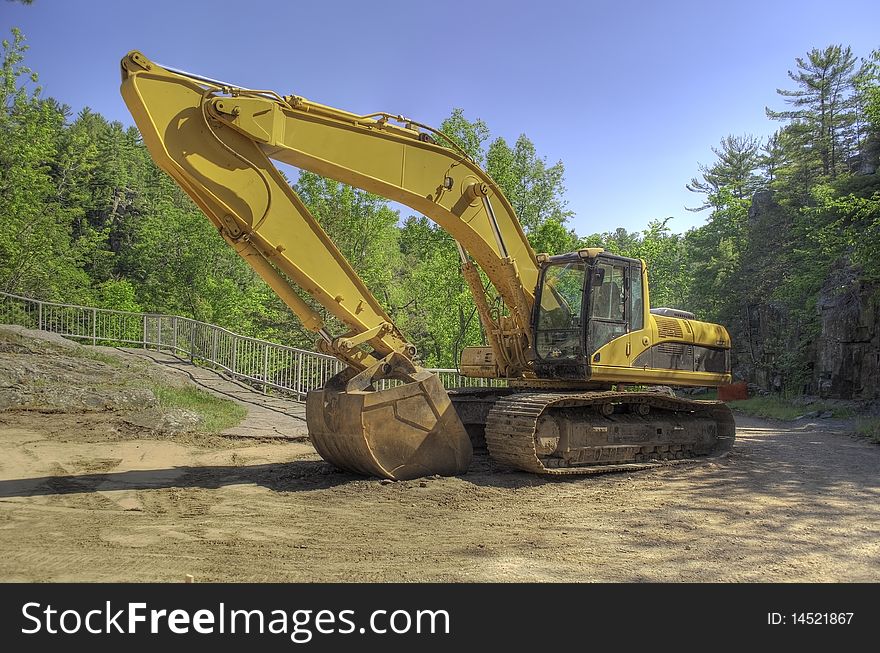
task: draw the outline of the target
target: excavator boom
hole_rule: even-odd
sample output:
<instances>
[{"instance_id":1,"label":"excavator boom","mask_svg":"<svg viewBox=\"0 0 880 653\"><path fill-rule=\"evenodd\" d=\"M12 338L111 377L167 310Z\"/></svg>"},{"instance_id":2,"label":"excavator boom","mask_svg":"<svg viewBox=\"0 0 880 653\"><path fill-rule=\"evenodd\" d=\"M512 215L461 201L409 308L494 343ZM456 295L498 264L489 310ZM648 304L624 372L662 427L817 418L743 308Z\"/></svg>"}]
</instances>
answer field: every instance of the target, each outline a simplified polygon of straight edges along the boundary
<instances>
[{"instance_id":1,"label":"excavator boom","mask_svg":"<svg viewBox=\"0 0 880 653\"><path fill-rule=\"evenodd\" d=\"M321 317L290 295L283 279L272 284L307 327L320 332L325 341L324 350L361 370L394 351L413 359L415 352L269 159L273 159L371 192L409 206L434 220L458 242L467 280L484 310L479 312L498 362L498 376L517 376L528 368L527 351L532 346L529 326L538 274L537 261L512 208L492 179L460 150L436 143L432 129L402 117L380 112L362 116L291 96L227 86L155 64L138 52L131 52L122 60L122 93L157 163L180 184L242 256L260 256L351 329L339 342L323 332ZM486 273L508 310L501 318L491 315L476 265ZM354 346L365 342L375 351L366 359Z\"/></svg>"}]
</instances>

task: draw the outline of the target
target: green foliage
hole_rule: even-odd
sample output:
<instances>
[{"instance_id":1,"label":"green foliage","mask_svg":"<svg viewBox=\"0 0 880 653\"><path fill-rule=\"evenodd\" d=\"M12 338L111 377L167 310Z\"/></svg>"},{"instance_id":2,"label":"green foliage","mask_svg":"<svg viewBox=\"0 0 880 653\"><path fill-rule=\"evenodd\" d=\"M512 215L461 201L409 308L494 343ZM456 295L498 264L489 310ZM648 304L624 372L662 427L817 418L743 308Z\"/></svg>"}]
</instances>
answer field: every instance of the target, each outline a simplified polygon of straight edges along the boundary
<instances>
[{"instance_id":1,"label":"green foliage","mask_svg":"<svg viewBox=\"0 0 880 653\"><path fill-rule=\"evenodd\" d=\"M81 255L72 239L72 223L78 211L76 207L67 207L59 196L52 175L53 167L60 158L60 143L64 119L63 110L54 101L40 99L40 87L30 88L37 80L37 76L22 63L27 48L20 30L12 29L12 40L3 40L2 79L0 87L0 217L0 289L7 291L38 292L50 297L64 296L70 299L88 299L88 278L78 265Z\"/></svg>"},{"instance_id":2,"label":"green foliage","mask_svg":"<svg viewBox=\"0 0 880 653\"><path fill-rule=\"evenodd\" d=\"M571 214L566 208L564 181L564 167L561 161L551 166L542 158L538 156L534 145L524 134L519 136L512 149L500 136L492 142L486 154L486 170L499 186L513 207L524 230L534 245L543 226L550 221L562 226ZM571 240L559 239L560 230L556 228L557 238L546 239L547 244L568 244ZM564 251L541 250L550 253L560 253Z\"/></svg>"},{"instance_id":3,"label":"green foliage","mask_svg":"<svg viewBox=\"0 0 880 653\"><path fill-rule=\"evenodd\" d=\"M840 418L846 418L852 416L852 411L839 405L823 402L816 402L807 406L794 404L788 399L776 396L760 396L742 400L728 402L730 407L746 414L762 417L784 420L793 420L807 413L831 411L833 417Z\"/></svg>"},{"instance_id":4,"label":"green foliage","mask_svg":"<svg viewBox=\"0 0 880 653\"><path fill-rule=\"evenodd\" d=\"M864 278L868 280L880 280L880 190L874 190L867 198L853 193L843 194L833 185L821 184L813 188L814 205L803 208L802 214L805 222L811 228L803 235L814 245L811 249L821 252L821 258L830 263L844 256L860 267Z\"/></svg>"},{"instance_id":5,"label":"green foliage","mask_svg":"<svg viewBox=\"0 0 880 653\"><path fill-rule=\"evenodd\" d=\"M686 295L688 287L688 264L684 239L681 235L672 233L667 225L669 218L662 220L655 220L650 222L647 229L642 232L642 238L630 256L646 260L649 277L651 305L686 308L682 301Z\"/></svg>"},{"instance_id":6,"label":"green foliage","mask_svg":"<svg viewBox=\"0 0 880 653\"><path fill-rule=\"evenodd\" d=\"M484 162L485 156L483 145L488 138L490 133L488 128L482 120L478 119L470 121L465 118L463 108L454 108L451 115L442 122L439 129L444 134L450 138L446 139L440 138L440 144L454 148L459 147L472 159L478 164L482 166Z\"/></svg>"},{"instance_id":7,"label":"green foliage","mask_svg":"<svg viewBox=\"0 0 880 653\"><path fill-rule=\"evenodd\" d=\"M96 289L97 301L97 306L117 310L135 312L141 312L143 309L136 299L136 291L135 287L129 279L112 279L99 284Z\"/></svg>"},{"instance_id":8,"label":"green foliage","mask_svg":"<svg viewBox=\"0 0 880 653\"><path fill-rule=\"evenodd\" d=\"M559 254L575 251L578 245L578 238L573 230L566 228L563 222L550 218L542 223L527 235L533 249L538 253Z\"/></svg>"},{"instance_id":9,"label":"green foliage","mask_svg":"<svg viewBox=\"0 0 880 653\"><path fill-rule=\"evenodd\" d=\"M400 309L391 314L418 347L424 363L432 366L455 367L458 363L458 355L463 347L484 343L472 296L460 273L460 258L454 240L423 217L406 218L400 233L400 250L403 266L396 277L400 295ZM484 146L491 136L488 128L482 120L469 121L459 108L440 126L473 160L484 165L515 210L534 250L553 254L573 251L578 243L577 235L564 225L570 214L565 208L564 191L564 167L560 161L550 167L537 153L535 146L525 135L521 135L512 148L500 137L492 140L487 150Z\"/></svg>"},{"instance_id":10,"label":"green foliage","mask_svg":"<svg viewBox=\"0 0 880 653\"><path fill-rule=\"evenodd\" d=\"M592 247L602 247L607 251L627 257L644 259L646 263L649 276L651 306L663 306L677 308L686 308L685 299L689 285L687 252L685 246L685 238L678 234L674 234L668 226L669 218L662 220L652 220L643 232L629 232L622 228L602 234L595 234L581 239L573 249Z\"/></svg>"},{"instance_id":11,"label":"green foliage","mask_svg":"<svg viewBox=\"0 0 880 653\"><path fill-rule=\"evenodd\" d=\"M880 418L873 418L868 417L864 418L861 418L856 421L856 432L866 437L874 443L880 444Z\"/></svg>"},{"instance_id":12,"label":"green foliage","mask_svg":"<svg viewBox=\"0 0 880 653\"><path fill-rule=\"evenodd\" d=\"M699 211L714 206L713 199L723 189L738 199L746 199L764 185L764 181L755 171L761 163L759 152L762 146L760 140L750 135L737 136L729 135L722 139L720 148L711 148L718 158L712 166L699 165L702 179L694 177L686 186L690 191L707 195L708 199L701 206L688 210Z\"/></svg>"},{"instance_id":13,"label":"green foliage","mask_svg":"<svg viewBox=\"0 0 880 653\"><path fill-rule=\"evenodd\" d=\"M875 132L880 132L880 50L874 50L868 59L864 61L862 69L856 83L857 88L861 96L862 104L866 118Z\"/></svg>"},{"instance_id":14,"label":"green foliage","mask_svg":"<svg viewBox=\"0 0 880 653\"><path fill-rule=\"evenodd\" d=\"M411 337L418 348L424 365L440 367L455 367L458 363L457 352L466 345L479 344L482 340L479 321L476 317L473 299L460 273L460 260L454 240L447 234L422 217L410 217L405 222L401 231L401 250L404 268L399 279L406 302L396 316L402 329Z\"/></svg>"},{"instance_id":15,"label":"green foliage","mask_svg":"<svg viewBox=\"0 0 880 653\"><path fill-rule=\"evenodd\" d=\"M399 246L398 213L390 208L384 199L308 172L302 172L294 188L312 214L332 237L335 244L373 293L388 305L394 305L396 298L393 293L392 282L395 270L399 267Z\"/></svg>"},{"instance_id":16,"label":"green foliage","mask_svg":"<svg viewBox=\"0 0 880 653\"><path fill-rule=\"evenodd\" d=\"M793 90L778 90L789 108L766 113L783 124L765 143L750 135L726 135L712 151L716 158L686 185L702 198L707 221L684 234L671 233L667 219L655 219L639 232L622 229L579 237L568 225L563 162L549 163L524 133L511 143L456 108L440 127L448 139L488 171L513 207L534 250L556 254L593 246L648 262L651 304L694 310L700 319L723 323L731 333L736 374L762 383L781 375L788 390L800 391L814 380L815 342L821 330L816 298L827 291L834 272L844 269L860 283L880 283L880 176L869 172L880 163L880 51L874 50L858 67L850 49L835 44L797 59ZM73 117L68 107L42 96L36 75L23 63L27 45L16 29L3 44L0 97L0 290L124 310L175 313L222 325L237 332L309 348L315 338L224 241L184 192L154 165L136 129L113 123L86 108ZM455 367L461 348L485 342L470 291L461 277L459 252L453 239L423 216L400 216L385 199L303 172L293 186L361 278L431 366ZM331 333L340 334L345 328L326 315ZM482 277L496 310L501 307L486 277Z\"/></svg>"},{"instance_id":17,"label":"green foliage","mask_svg":"<svg viewBox=\"0 0 880 653\"><path fill-rule=\"evenodd\" d=\"M809 51L806 58L797 57L797 72L789 71L788 75L799 87L793 90L777 89L777 91L794 109L783 111L766 110L767 116L773 119L785 120L798 127L807 148L801 151L801 156L814 151L823 175L832 178L842 171L848 156L859 143L853 141L852 129L858 120L853 105L851 95L854 85L856 59L850 48L832 44L823 50L815 48Z\"/></svg>"}]
</instances>

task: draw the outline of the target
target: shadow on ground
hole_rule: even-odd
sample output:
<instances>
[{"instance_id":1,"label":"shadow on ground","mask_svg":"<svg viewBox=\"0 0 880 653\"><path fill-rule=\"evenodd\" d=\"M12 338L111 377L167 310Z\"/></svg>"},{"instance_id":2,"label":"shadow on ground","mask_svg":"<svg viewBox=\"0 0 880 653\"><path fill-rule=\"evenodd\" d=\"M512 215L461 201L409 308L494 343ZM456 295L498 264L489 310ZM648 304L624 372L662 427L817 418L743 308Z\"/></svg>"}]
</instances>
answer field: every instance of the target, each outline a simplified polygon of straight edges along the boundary
<instances>
[{"instance_id":1,"label":"shadow on ground","mask_svg":"<svg viewBox=\"0 0 880 653\"><path fill-rule=\"evenodd\" d=\"M245 466L190 466L77 475L59 475L9 480L0 480L0 498L45 496L120 490L141 490L175 488L191 488L214 489L226 486L244 484L255 484L277 492L291 492L324 489L363 479L357 476L339 471L323 461L293 461Z\"/></svg>"}]
</instances>

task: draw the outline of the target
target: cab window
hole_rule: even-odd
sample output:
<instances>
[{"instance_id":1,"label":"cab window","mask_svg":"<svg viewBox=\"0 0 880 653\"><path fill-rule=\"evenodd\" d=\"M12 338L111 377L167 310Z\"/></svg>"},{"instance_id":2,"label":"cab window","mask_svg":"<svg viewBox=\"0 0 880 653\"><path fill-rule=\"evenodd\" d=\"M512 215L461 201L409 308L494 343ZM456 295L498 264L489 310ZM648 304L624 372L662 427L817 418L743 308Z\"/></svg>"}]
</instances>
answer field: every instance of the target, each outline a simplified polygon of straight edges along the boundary
<instances>
[{"instance_id":1,"label":"cab window","mask_svg":"<svg viewBox=\"0 0 880 653\"><path fill-rule=\"evenodd\" d=\"M582 346L581 317L586 267L582 261L553 265L545 270L541 291L538 317L537 321L536 348L538 356L543 359L577 359L583 356Z\"/></svg>"},{"instance_id":2,"label":"cab window","mask_svg":"<svg viewBox=\"0 0 880 653\"><path fill-rule=\"evenodd\" d=\"M590 314L590 331L589 344L592 353L613 339L627 333L626 314L626 305L628 297L626 290L626 267L610 263L598 263L599 270L594 279L601 279L601 283L594 283L591 289Z\"/></svg>"},{"instance_id":3,"label":"cab window","mask_svg":"<svg viewBox=\"0 0 880 653\"><path fill-rule=\"evenodd\" d=\"M633 331L641 330L644 326L644 302L641 269L641 265L634 265L630 267L631 288L630 299L630 330Z\"/></svg>"}]
</instances>

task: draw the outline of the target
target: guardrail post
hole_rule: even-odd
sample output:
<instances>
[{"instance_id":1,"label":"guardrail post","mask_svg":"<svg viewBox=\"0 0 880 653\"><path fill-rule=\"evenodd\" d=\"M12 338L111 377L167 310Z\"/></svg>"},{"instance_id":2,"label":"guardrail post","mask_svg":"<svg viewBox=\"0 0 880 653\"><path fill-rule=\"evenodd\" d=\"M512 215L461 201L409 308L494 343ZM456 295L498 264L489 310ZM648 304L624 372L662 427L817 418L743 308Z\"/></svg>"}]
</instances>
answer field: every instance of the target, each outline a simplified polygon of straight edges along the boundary
<instances>
[{"instance_id":1,"label":"guardrail post","mask_svg":"<svg viewBox=\"0 0 880 653\"><path fill-rule=\"evenodd\" d=\"M42 331L43 315L43 305L41 301L37 301L38 309L38 322L37 329Z\"/></svg>"},{"instance_id":2,"label":"guardrail post","mask_svg":"<svg viewBox=\"0 0 880 653\"><path fill-rule=\"evenodd\" d=\"M268 377L268 344L264 344L263 349L264 349L263 364L263 393L266 394L268 386L267 387Z\"/></svg>"},{"instance_id":3,"label":"guardrail post","mask_svg":"<svg viewBox=\"0 0 880 653\"><path fill-rule=\"evenodd\" d=\"M157 348L160 352L162 348L162 318L160 315L157 319Z\"/></svg>"},{"instance_id":4,"label":"guardrail post","mask_svg":"<svg viewBox=\"0 0 880 653\"><path fill-rule=\"evenodd\" d=\"M142 329L142 348L146 349L147 333L147 315L144 313L142 321L143 328Z\"/></svg>"},{"instance_id":5,"label":"guardrail post","mask_svg":"<svg viewBox=\"0 0 880 653\"><path fill-rule=\"evenodd\" d=\"M172 319L173 328L172 349L172 353L176 355L177 351L178 322L177 316L173 316Z\"/></svg>"},{"instance_id":6,"label":"guardrail post","mask_svg":"<svg viewBox=\"0 0 880 653\"><path fill-rule=\"evenodd\" d=\"M237 360L237 346L238 338L233 336L232 341L231 366L231 371L233 376L235 376L237 372L237 366L236 368Z\"/></svg>"},{"instance_id":7,"label":"guardrail post","mask_svg":"<svg viewBox=\"0 0 880 653\"><path fill-rule=\"evenodd\" d=\"M95 347L97 338L96 336L97 332L96 326L97 318L97 309L92 307L92 343Z\"/></svg>"},{"instance_id":8,"label":"guardrail post","mask_svg":"<svg viewBox=\"0 0 880 653\"><path fill-rule=\"evenodd\" d=\"M216 365L218 364L217 358L218 338L218 331L215 327L213 330L212 347L211 362Z\"/></svg>"}]
</instances>

